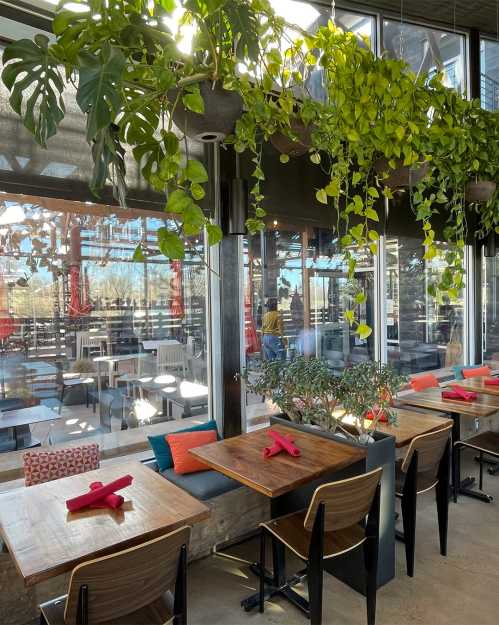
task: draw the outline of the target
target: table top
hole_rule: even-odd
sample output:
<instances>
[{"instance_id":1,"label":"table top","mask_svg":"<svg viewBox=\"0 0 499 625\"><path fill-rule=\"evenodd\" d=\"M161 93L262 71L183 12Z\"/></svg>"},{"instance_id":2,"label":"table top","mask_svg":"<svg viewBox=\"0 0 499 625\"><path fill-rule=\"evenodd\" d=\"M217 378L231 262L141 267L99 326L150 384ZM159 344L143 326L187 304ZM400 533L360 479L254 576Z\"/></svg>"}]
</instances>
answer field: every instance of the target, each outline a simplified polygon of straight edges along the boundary
<instances>
[{"instance_id":1,"label":"table top","mask_svg":"<svg viewBox=\"0 0 499 625\"><path fill-rule=\"evenodd\" d=\"M400 408L396 408L392 411L397 415L397 423L392 425L385 423L378 423L377 427L377 431L394 436L396 447L399 448L406 446L416 437L445 427L454 423L452 419L440 417L430 413L422 413Z\"/></svg>"},{"instance_id":2,"label":"table top","mask_svg":"<svg viewBox=\"0 0 499 625\"><path fill-rule=\"evenodd\" d=\"M30 586L73 569L78 563L123 549L167 533L179 527L196 523L209 517L210 512L208 507L152 470L137 462L130 461L0 495L0 532L8 547L9 552L26 586ZM99 481L106 483L130 473L134 479L132 485L120 491L126 500L121 510L97 509L69 513L64 502L68 499L88 491L90 482Z\"/></svg>"},{"instance_id":3,"label":"table top","mask_svg":"<svg viewBox=\"0 0 499 625\"><path fill-rule=\"evenodd\" d=\"M97 363L102 362L106 362L111 363L129 360L138 358L142 358L148 356L148 354L140 353L130 353L132 354L111 355L101 356L93 358L92 360Z\"/></svg>"},{"instance_id":4,"label":"table top","mask_svg":"<svg viewBox=\"0 0 499 625\"><path fill-rule=\"evenodd\" d=\"M174 339L158 339L156 340L152 339L150 340L146 340L142 341L143 348L146 350L157 350L159 346L164 345L179 345L181 344L178 340Z\"/></svg>"},{"instance_id":5,"label":"table top","mask_svg":"<svg viewBox=\"0 0 499 625\"><path fill-rule=\"evenodd\" d=\"M475 377L470 379L461 380L457 382L459 385L467 390L488 394L488 395L499 396L499 385L489 385L485 384L485 380L491 377Z\"/></svg>"},{"instance_id":6,"label":"table top","mask_svg":"<svg viewBox=\"0 0 499 625\"><path fill-rule=\"evenodd\" d=\"M61 419L61 415L44 405L40 405L16 410L12 410L1 413L0 418L0 429L16 427L24 425Z\"/></svg>"},{"instance_id":7,"label":"table top","mask_svg":"<svg viewBox=\"0 0 499 625\"><path fill-rule=\"evenodd\" d=\"M198 459L212 468L232 478L269 497L277 497L315 479L328 472L341 469L362 460L367 453L361 448L344 444L322 437L279 425L275 425L270 428L266 428L200 447L189 451ZM290 434L301 451L301 457L294 458L284 452L267 459L263 459L263 449L273 443L267 434L269 429L274 430L282 434Z\"/></svg>"},{"instance_id":8,"label":"table top","mask_svg":"<svg viewBox=\"0 0 499 625\"><path fill-rule=\"evenodd\" d=\"M409 393L398 398L401 403L440 411L448 413L457 413L467 417L489 417L499 411L499 399L489 395L479 394L476 400L470 401L442 399L441 394L444 388L430 388L420 392Z\"/></svg>"}]
</instances>

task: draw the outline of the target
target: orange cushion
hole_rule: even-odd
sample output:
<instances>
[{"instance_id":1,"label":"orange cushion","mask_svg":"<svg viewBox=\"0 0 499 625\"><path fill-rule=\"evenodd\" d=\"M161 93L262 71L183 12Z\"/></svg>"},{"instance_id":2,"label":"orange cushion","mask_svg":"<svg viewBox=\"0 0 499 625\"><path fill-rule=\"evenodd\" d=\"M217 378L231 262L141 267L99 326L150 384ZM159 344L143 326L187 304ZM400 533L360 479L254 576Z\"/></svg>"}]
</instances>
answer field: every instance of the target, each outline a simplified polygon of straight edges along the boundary
<instances>
[{"instance_id":1,"label":"orange cushion","mask_svg":"<svg viewBox=\"0 0 499 625\"><path fill-rule=\"evenodd\" d=\"M416 391L422 391L428 388L434 387L438 387L438 380L434 374L430 373L410 378L410 384L412 389Z\"/></svg>"},{"instance_id":2,"label":"orange cushion","mask_svg":"<svg viewBox=\"0 0 499 625\"><path fill-rule=\"evenodd\" d=\"M463 369L462 373L464 378L466 379L475 377L479 377L490 376L492 372L488 366L483 366L483 367L468 369Z\"/></svg>"},{"instance_id":3,"label":"orange cushion","mask_svg":"<svg viewBox=\"0 0 499 625\"><path fill-rule=\"evenodd\" d=\"M175 473L184 474L209 470L210 468L195 458L188 450L210 443L217 441L217 433L213 430L207 430L205 431L185 432L174 434L170 434L166 436L167 443L170 447L173 460Z\"/></svg>"}]
</instances>

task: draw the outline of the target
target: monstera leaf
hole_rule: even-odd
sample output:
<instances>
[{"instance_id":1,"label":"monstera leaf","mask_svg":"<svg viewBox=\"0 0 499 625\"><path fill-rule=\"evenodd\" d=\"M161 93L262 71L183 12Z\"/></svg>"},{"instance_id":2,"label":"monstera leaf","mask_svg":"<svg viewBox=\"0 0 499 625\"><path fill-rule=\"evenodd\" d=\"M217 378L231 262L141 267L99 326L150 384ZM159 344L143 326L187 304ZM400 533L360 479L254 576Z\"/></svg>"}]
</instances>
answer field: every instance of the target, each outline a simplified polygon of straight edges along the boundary
<instances>
[{"instance_id":1,"label":"monstera leaf","mask_svg":"<svg viewBox=\"0 0 499 625\"><path fill-rule=\"evenodd\" d=\"M19 114L26 128L32 133L39 144L46 148L47 139L56 134L58 125L65 115L65 109L62 97L64 83L58 68L58 62L49 47L49 40L46 36L38 34L33 40L23 39L8 45L3 55L3 62L5 67L2 73L2 80L11 93L9 101L15 112Z\"/></svg>"},{"instance_id":2,"label":"monstera leaf","mask_svg":"<svg viewBox=\"0 0 499 625\"><path fill-rule=\"evenodd\" d=\"M122 207L126 206L125 159L125 151L119 140L119 128L112 124L98 132L93 143L92 150L92 155L94 163L93 175L90 184L91 191L96 195L104 186L108 178L113 186L113 193L115 197L119 202Z\"/></svg>"},{"instance_id":3,"label":"monstera leaf","mask_svg":"<svg viewBox=\"0 0 499 625\"><path fill-rule=\"evenodd\" d=\"M79 83L76 98L77 102L81 109L87 116L87 141L92 141L102 129L108 127L115 117L122 103L121 96L118 87L126 62L124 54L117 48L105 43L97 56L87 51L78 54L79 66Z\"/></svg>"}]
</instances>

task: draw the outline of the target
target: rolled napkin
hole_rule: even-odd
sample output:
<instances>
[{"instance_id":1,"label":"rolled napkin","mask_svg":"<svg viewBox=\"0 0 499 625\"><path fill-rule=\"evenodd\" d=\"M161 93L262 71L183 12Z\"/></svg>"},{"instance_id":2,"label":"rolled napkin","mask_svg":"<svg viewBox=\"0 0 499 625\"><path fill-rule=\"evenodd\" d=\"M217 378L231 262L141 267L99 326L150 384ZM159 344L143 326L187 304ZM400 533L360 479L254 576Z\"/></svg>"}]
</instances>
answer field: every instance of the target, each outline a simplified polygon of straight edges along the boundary
<instances>
[{"instance_id":1,"label":"rolled napkin","mask_svg":"<svg viewBox=\"0 0 499 625\"><path fill-rule=\"evenodd\" d=\"M468 401L473 400L477 398L477 393L473 391L468 391L462 387L456 384L453 384L452 387L454 392L458 394L461 398L462 399Z\"/></svg>"},{"instance_id":2,"label":"rolled napkin","mask_svg":"<svg viewBox=\"0 0 499 625\"><path fill-rule=\"evenodd\" d=\"M381 416L379 412L375 413L374 411L370 410L365 415L365 419L370 420L378 419L379 422L384 423L388 423L388 417L384 411L381 412Z\"/></svg>"},{"instance_id":3,"label":"rolled napkin","mask_svg":"<svg viewBox=\"0 0 499 625\"><path fill-rule=\"evenodd\" d=\"M108 495L113 494L118 490L125 488L131 484L133 480L132 475L126 475L110 483L101 487L66 501L67 508L70 512L74 512L100 501Z\"/></svg>"},{"instance_id":4,"label":"rolled napkin","mask_svg":"<svg viewBox=\"0 0 499 625\"><path fill-rule=\"evenodd\" d=\"M89 508L94 509L105 509L103 508L118 509L124 502L124 498L120 495L116 495L115 493L111 493L103 498L103 499L95 503L90 505ZM90 484L90 491L96 490L104 486L102 482L94 482Z\"/></svg>"},{"instance_id":5,"label":"rolled napkin","mask_svg":"<svg viewBox=\"0 0 499 625\"><path fill-rule=\"evenodd\" d=\"M295 446L294 443L284 436L280 435L277 431L269 430L268 435L277 443L289 454L294 457L297 457L301 455L300 449Z\"/></svg>"},{"instance_id":6,"label":"rolled napkin","mask_svg":"<svg viewBox=\"0 0 499 625\"><path fill-rule=\"evenodd\" d=\"M485 385L495 386L499 386L499 378L489 378L485 379Z\"/></svg>"},{"instance_id":7,"label":"rolled napkin","mask_svg":"<svg viewBox=\"0 0 499 625\"><path fill-rule=\"evenodd\" d=\"M285 449L277 442L273 442L275 443L271 446L267 447L264 448L263 453L264 458L269 458L282 452ZM288 439L290 443L294 443L294 439L289 435L286 435L287 441Z\"/></svg>"},{"instance_id":8,"label":"rolled napkin","mask_svg":"<svg viewBox=\"0 0 499 625\"><path fill-rule=\"evenodd\" d=\"M441 395L442 399L446 399L464 401L471 401L477 397L470 394L465 395L456 391L442 391Z\"/></svg>"}]
</instances>

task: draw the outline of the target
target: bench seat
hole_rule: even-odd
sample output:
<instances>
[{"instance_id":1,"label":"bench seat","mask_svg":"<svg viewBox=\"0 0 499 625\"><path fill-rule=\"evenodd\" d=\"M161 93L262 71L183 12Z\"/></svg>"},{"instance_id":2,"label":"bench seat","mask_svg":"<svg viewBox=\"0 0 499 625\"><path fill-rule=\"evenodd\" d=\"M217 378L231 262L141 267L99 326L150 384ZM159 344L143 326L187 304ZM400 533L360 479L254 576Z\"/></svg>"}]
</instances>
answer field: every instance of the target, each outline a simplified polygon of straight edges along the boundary
<instances>
[{"instance_id":1,"label":"bench seat","mask_svg":"<svg viewBox=\"0 0 499 625\"><path fill-rule=\"evenodd\" d=\"M187 474L177 474L173 468L164 471L160 474L168 480L189 493L196 498L200 500L205 501L226 493L241 487L242 485L238 482L216 471L212 470L205 471Z\"/></svg>"}]
</instances>

